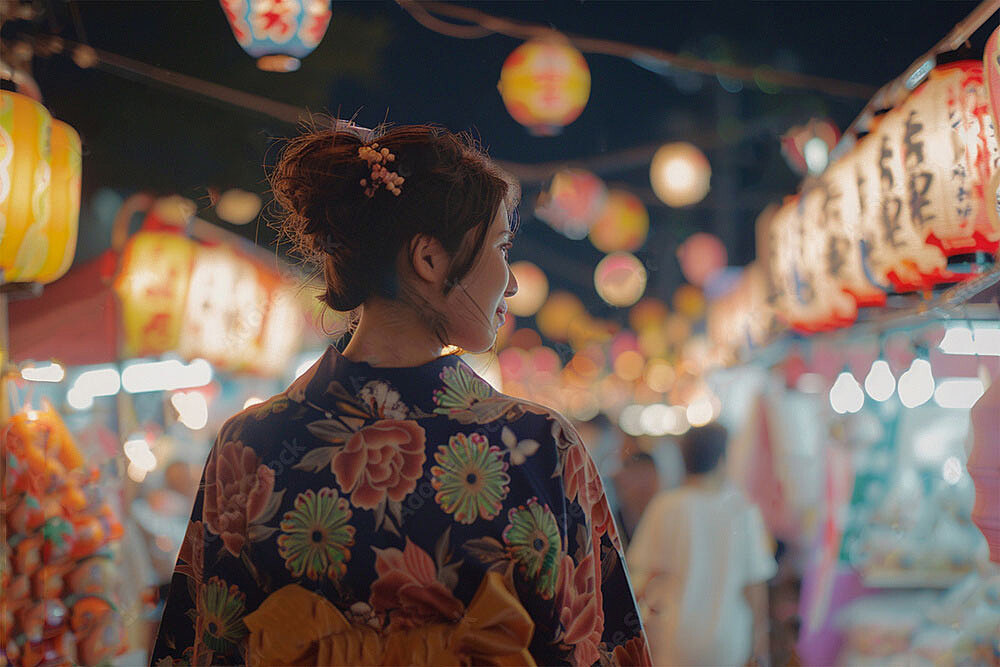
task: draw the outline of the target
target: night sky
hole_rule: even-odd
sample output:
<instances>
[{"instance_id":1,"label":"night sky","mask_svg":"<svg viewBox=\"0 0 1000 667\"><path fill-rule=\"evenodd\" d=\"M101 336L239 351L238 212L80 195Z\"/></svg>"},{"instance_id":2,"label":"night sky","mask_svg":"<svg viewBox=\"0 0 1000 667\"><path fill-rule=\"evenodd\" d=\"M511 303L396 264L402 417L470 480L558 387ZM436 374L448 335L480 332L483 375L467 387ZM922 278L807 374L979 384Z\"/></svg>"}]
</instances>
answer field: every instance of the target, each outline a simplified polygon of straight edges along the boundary
<instances>
[{"instance_id":1,"label":"night sky","mask_svg":"<svg viewBox=\"0 0 1000 667\"><path fill-rule=\"evenodd\" d=\"M506 113L496 87L503 58L521 42L501 34L467 41L433 33L392 2L334 2L333 20L323 41L294 74L260 72L234 40L217 1L50 1L34 4L48 8L34 25L6 25L5 36L21 31L58 35L143 62L312 110L357 117L359 124L430 122L475 133L497 159L526 164L587 160L638 146L684 139L703 147L713 166L713 190L701 204L679 212L655 203L648 181L648 165L609 167L597 171L609 184L624 184L650 204L651 232L639 255L650 271L648 294L667 299L682 280L674 254L677 244L696 230L717 233L727 245L731 264L741 265L753 260L753 222L765 205L795 191L798 181L780 154L778 136L789 127L825 115L845 129L866 101L798 89L766 93L748 82L739 93L726 92L715 78L675 70L659 74L622 58L585 53L592 75L591 99L580 118L556 137L533 137ZM545 2L460 2L494 15L542 24L573 34L604 38L754 66L763 65L876 86L886 83L932 46L976 6L976 2ZM110 222L107 197L95 196L107 187L124 195L141 190L184 194L200 204L199 216L216 223L208 190L241 187L267 195L263 164L279 139L296 131L292 125L147 81L128 80L99 69L81 70L64 54L34 60L34 74L52 114L76 127L84 142L84 193L78 261L86 260L108 246ZM572 288L595 315L625 318L600 302L592 286L592 270L602 255L587 242L564 239L530 214L540 183L525 182L521 233L511 259L530 259L545 268L554 287ZM218 224L272 248L273 232L262 223L239 227ZM990 20L974 37L970 57L976 57L995 22Z\"/></svg>"}]
</instances>

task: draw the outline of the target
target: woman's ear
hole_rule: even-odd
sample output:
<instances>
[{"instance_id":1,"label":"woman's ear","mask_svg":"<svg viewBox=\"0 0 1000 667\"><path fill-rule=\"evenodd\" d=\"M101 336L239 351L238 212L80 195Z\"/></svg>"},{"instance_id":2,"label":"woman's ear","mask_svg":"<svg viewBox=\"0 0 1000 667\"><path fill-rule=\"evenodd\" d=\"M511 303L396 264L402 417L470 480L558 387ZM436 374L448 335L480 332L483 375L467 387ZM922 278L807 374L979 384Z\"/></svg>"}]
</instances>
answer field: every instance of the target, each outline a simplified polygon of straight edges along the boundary
<instances>
[{"instance_id":1,"label":"woman's ear","mask_svg":"<svg viewBox=\"0 0 1000 667\"><path fill-rule=\"evenodd\" d=\"M417 278L424 282L432 284L437 287L442 287L448 273L451 258L438 239L426 234L418 234L411 239L409 246L409 254L408 258L413 271Z\"/></svg>"}]
</instances>

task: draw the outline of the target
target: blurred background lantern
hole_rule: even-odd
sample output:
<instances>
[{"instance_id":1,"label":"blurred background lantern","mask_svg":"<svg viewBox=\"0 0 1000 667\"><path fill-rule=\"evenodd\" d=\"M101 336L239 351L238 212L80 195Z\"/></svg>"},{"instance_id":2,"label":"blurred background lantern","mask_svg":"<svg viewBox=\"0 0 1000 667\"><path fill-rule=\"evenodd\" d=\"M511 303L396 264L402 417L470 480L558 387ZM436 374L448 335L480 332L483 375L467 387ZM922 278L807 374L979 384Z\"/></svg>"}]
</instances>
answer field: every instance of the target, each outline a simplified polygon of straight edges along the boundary
<instances>
[{"instance_id":1,"label":"blurred background lantern","mask_svg":"<svg viewBox=\"0 0 1000 667\"><path fill-rule=\"evenodd\" d=\"M650 181L655 194L665 203L673 207L683 207L698 203L706 196L710 188L711 170L710 164L701 150L686 141L667 144L658 149L653 158L650 168Z\"/></svg>"},{"instance_id":2,"label":"blurred background lantern","mask_svg":"<svg viewBox=\"0 0 1000 667\"><path fill-rule=\"evenodd\" d=\"M633 252L641 247L645 241L649 231L649 218L647 210L639 198L627 191L619 189L611 189L608 194L604 208L589 232L591 243L599 250L605 253L611 253L620 251Z\"/></svg>"},{"instance_id":3,"label":"blurred background lantern","mask_svg":"<svg viewBox=\"0 0 1000 667\"><path fill-rule=\"evenodd\" d=\"M284 368L298 345L302 331L302 314L295 295L297 289L277 272L228 243L203 243L185 236L184 229L195 210L186 199L176 197L159 200L139 231L127 240L114 286L121 304L124 355L136 357L175 352L187 359L203 358L223 369L261 373L277 372Z\"/></svg>"},{"instance_id":4,"label":"blurred background lantern","mask_svg":"<svg viewBox=\"0 0 1000 667\"><path fill-rule=\"evenodd\" d=\"M702 291L698 288L692 285L682 285L674 292L673 299L674 308L677 312L691 319L698 319L704 314L705 308L705 301Z\"/></svg>"},{"instance_id":5,"label":"blurred background lantern","mask_svg":"<svg viewBox=\"0 0 1000 667\"><path fill-rule=\"evenodd\" d=\"M332 13L330 0L219 0L223 11L237 41L247 54L257 59L257 65L261 70L275 72L290 72L300 68L300 60L313 51L323 38L329 24Z\"/></svg>"},{"instance_id":6,"label":"blurred background lantern","mask_svg":"<svg viewBox=\"0 0 1000 667\"><path fill-rule=\"evenodd\" d=\"M75 250L79 215L81 148L79 135L67 125L52 119L43 105L23 94L0 90L0 227L2 234L0 245L0 268L5 282L51 282L65 273L72 261Z\"/></svg>"},{"instance_id":7,"label":"blurred background lantern","mask_svg":"<svg viewBox=\"0 0 1000 667\"><path fill-rule=\"evenodd\" d=\"M585 238L596 219L603 209L607 196L607 189L603 181L591 172L580 169L564 169L555 174L547 190L541 192L536 203L535 214L553 228L569 238L576 240Z\"/></svg>"},{"instance_id":8,"label":"blurred background lantern","mask_svg":"<svg viewBox=\"0 0 1000 667\"><path fill-rule=\"evenodd\" d=\"M690 283L702 288L715 274L726 266L728 259L727 251L719 238L715 235L703 232L698 232L687 238L677 249L677 255L683 275Z\"/></svg>"},{"instance_id":9,"label":"blurred background lantern","mask_svg":"<svg viewBox=\"0 0 1000 667\"><path fill-rule=\"evenodd\" d=\"M629 325L636 331L640 331L652 327L657 327L662 325L669 312L667 306L659 299L652 297L647 297L638 302L630 309L628 317Z\"/></svg>"},{"instance_id":10,"label":"blurred background lantern","mask_svg":"<svg viewBox=\"0 0 1000 667\"><path fill-rule=\"evenodd\" d=\"M576 119L584 109L589 98L591 81L589 68L582 54L568 43L557 41L529 41L516 48L507 58L502 66L498 89L510 115L535 135L548 136L556 134Z\"/></svg>"},{"instance_id":11,"label":"blurred background lantern","mask_svg":"<svg viewBox=\"0 0 1000 667\"><path fill-rule=\"evenodd\" d=\"M828 165L830 153L840 139L840 131L830 119L809 119L805 125L791 127L781 138L781 148L783 156L791 169L798 175L817 175L823 172Z\"/></svg>"},{"instance_id":12,"label":"blurred background lantern","mask_svg":"<svg viewBox=\"0 0 1000 667\"><path fill-rule=\"evenodd\" d=\"M635 256L626 252L619 252L608 255L598 263L594 273L594 283L598 294L607 304L618 307L626 307L635 304L641 297L645 290L647 279L647 273L645 268Z\"/></svg>"},{"instance_id":13,"label":"blurred background lantern","mask_svg":"<svg viewBox=\"0 0 1000 667\"><path fill-rule=\"evenodd\" d=\"M518 283L518 291L514 296L507 299L507 303L511 313L518 316L529 316L534 315L546 300L549 288L548 281L543 271L536 265L528 261L519 261L511 264L510 269L513 273Z\"/></svg>"},{"instance_id":14,"label":"blurred background lantern","mask_svg":"<svg viewBox=\"0 0 1000 667\"><path fill-rule=\"evenodd\" d=\"M257 217L262 205L261 197L255 193L234 188L226 191L222 194L215 206L216 215L222 220L234 225L243 225L251 222Z\"/></svg>"},{"instance_id":15,"label":"blurred background lantern","mask_svg":"<svg viewBox=\"0 0 1000 667\"><path fill-rule=\"evenodd\" d=\"M568 339L570 323L575 318L586 313L585 307L578 297L567 291L557 291L552 293L536 315L536 323L540 332L552 340L559 342L564 342Z\"/></svg>"}]
</instances>

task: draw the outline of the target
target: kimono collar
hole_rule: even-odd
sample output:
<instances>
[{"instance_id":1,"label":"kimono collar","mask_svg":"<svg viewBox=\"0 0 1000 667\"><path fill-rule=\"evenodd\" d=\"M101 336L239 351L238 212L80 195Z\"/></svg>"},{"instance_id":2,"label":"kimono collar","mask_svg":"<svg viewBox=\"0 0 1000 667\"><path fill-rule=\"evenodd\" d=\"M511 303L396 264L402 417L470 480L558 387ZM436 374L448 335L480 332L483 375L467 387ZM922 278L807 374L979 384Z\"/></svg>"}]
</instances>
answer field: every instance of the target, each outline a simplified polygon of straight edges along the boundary
<instances>
[{"instance_id":1,"label":"kimono collar","mask_svg":"<svg viewBox=\"0 0 1000 667\"><path fill-rule=\"evenodd\" d=\"M434 408L433 391L442 385L441 374L447 368L464 366L471 371L471 367L457 355L445 355L420 366L408 367L389 367L373 366L367 363L352 361L344 356L331 344L320 359L290 385L286 392L289 399L326 410L333 405L333 398L328 390L333 382L339 383L347 393L355 395L369 382L378 380L388 383L401 394L408 403L430 413Z\"/></svg>"}]
</instances>

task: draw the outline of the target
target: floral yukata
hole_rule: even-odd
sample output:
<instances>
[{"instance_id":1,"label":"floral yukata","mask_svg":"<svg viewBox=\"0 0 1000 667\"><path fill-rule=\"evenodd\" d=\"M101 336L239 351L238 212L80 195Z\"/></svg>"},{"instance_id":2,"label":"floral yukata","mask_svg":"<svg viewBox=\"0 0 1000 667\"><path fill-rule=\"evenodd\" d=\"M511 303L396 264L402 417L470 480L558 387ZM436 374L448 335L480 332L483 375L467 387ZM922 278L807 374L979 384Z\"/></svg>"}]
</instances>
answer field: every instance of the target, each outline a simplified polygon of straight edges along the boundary
<instances>
[{"instance_id":1,"label":"floral yukata","mask_svg":"<svg viewBox=\"0 0 1000 667\"><path fill-rule=\"evenodd\" d=\"M497 393L460 358L451 355L415 368L379 368L348 360L332 348L284 392L235 416L222 427L208 460L178 561L152 658L153 665L233 664L270 665L526 664L649 665L649 655L614 524L597 470L575 431L561 416L544 407Z\"/></svg>"}]
</instances>

